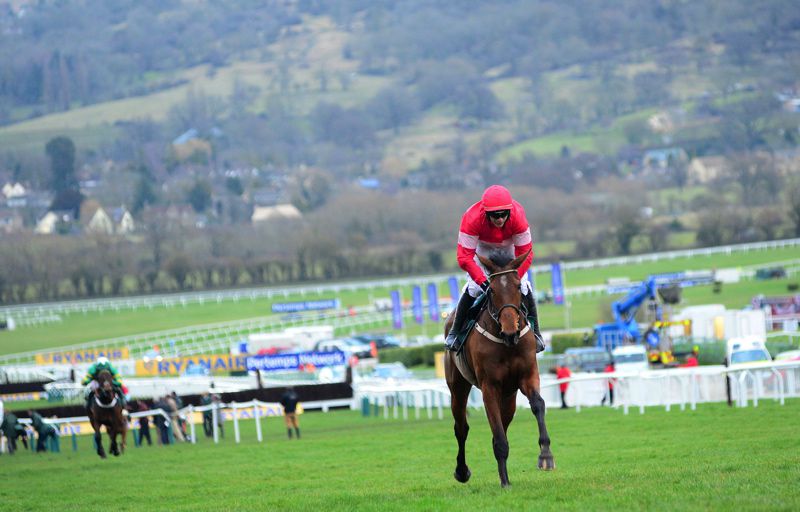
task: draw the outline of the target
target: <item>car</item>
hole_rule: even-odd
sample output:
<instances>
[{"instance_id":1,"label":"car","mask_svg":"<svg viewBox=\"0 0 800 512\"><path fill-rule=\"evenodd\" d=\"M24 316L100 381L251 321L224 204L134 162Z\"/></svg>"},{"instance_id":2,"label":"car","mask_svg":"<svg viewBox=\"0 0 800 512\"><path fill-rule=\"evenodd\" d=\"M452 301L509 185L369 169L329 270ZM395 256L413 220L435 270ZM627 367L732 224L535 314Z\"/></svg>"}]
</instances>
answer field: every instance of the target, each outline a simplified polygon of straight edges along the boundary
<instances>
[{"instance_id":1,"label":"car","mask_svg":"<svg viewBox=\"0 0 800 512\"><path fill-rule=\"evenodd\" d=\"M647 349L642 345L637 344L633 345L625 345L614 348L610 354L614 363L614 369L617 371L640 371L649 369Z\"/></svg>"},{"instance_id":2,"label":"car","mask_svg":"<svg viewBox=\"0 0 800 512\"><path fill-rule=\"evenodd\" d=\"M367 344L359 340L352 338L335 338L337 339L324 340L317 342L315 346L315 350L321 352L340 351L345 353L348 357L353 356L360 358L368 358L372 357L371 351L371 347Z\"/></svg>"},{"instance_id":3,"label":"car","mask_svg":"<svg viewBox=\"0 0 800 512\"><path fill-rule=\"evenodd\" d=\"M788 350L790 351L785 351L777 354L774 359L776 361L795 361L800 360L800 350Z\"/></svg>"},{"instance_id":4,"label":"car","mask_svg":"<svg viewBox=\"0 0 800 512\"><path fill-rule=\"evenodd\" d=\"M392 348L397 348L401 346L401 342L396 338L390 334L365 333L352 336L352 338L363 342L368 345L372 342L374 342L377 349Z\"/></svg>"},{"instance_id":5,"label":"car","mask_svg":"<svg viewBox=\"0 0 800 512\"><path fill-rule=\"evenodd\" d=\"M604 348L594 347L572 347L565 350L565 364L573 370L587 372L602 372L611 360L609 353Z\"/></svg>"},{"instance_id":6,"label":"car","mask_svg":"<svg viewBox=\"0 0 800 512\"><path fill-rule=\"evenodd\" d=\"M745 336L729 339L726 344L726 361L731 365L754 363L763 362L772 360L771 356L765 346L765 341L757 336Z\"/></svg>"}]
</instances>

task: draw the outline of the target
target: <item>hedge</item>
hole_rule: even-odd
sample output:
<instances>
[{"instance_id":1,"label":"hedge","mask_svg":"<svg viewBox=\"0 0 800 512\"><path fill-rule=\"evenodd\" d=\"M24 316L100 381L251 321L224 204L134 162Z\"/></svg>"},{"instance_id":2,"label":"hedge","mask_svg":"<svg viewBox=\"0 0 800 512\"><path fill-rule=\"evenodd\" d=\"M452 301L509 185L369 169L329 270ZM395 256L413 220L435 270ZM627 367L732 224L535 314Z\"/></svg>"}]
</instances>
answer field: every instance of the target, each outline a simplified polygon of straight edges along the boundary
<instances>
[{"instance_id":1,"label":"hedge","mask_svg":"<svg viewBox=\"0 0 800 512\"><path fill-rule=\"evenodd\" d=\"M589 332L573 332L571 333L554 333L551 338L552 353L557 354L564 353L567 348L576 347L591 346L591 338Z\"/></svg>"},{"instance_id":2,"label":"hedge","mask_svg":"<svg viewBox=\"0 0 800 512\"><path fill-rule=\"evenodd\" d=\"M422 365L427 366L434 366L434 356L436 352L440 352L445 350L443 344L439 343L435 343L422 346L393 348L391 349L384 349L379 352L379 358L382 363L401 362L407 367L418 366Z\"/></svg>"}]
</instances>

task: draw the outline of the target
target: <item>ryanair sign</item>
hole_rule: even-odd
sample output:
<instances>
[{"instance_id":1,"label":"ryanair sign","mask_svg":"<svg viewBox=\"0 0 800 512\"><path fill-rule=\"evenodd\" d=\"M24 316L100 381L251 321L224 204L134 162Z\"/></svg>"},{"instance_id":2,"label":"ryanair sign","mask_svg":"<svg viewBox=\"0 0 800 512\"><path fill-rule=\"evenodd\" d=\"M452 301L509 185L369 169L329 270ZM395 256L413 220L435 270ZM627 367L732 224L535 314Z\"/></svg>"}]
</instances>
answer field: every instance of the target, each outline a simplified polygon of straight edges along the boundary
<instances>
[{"instance_id":1,"label":"ryanair sign","mask_svg":"<svg viewBox=\"0 0 800 512\"><path fill-rule=\"evenodd\" d=\"M211 372L242 371L247 370L247 356L236 356L228 354L220 354L218 355L201 355L179 358L164 358L160 360L151 359L147 361L141 360L137 360L135 364L135 374L138 376L152 376L181 375L189 368L197 366L203 366Z\"/></svg>"},{"instance_id":2,"label":"ryanair sign","mask_svg":"<svg viewBox=\"0 0 800 512\"><path fill-rule=\"evenodd\" d=\"M115 349L93 349L36 354L35 357L36 364L42 365L63 364L71 364L92 363L99 357L103 356L111 360L129 359L129 348L117 348Z\"/></svg>"}]
</instances>

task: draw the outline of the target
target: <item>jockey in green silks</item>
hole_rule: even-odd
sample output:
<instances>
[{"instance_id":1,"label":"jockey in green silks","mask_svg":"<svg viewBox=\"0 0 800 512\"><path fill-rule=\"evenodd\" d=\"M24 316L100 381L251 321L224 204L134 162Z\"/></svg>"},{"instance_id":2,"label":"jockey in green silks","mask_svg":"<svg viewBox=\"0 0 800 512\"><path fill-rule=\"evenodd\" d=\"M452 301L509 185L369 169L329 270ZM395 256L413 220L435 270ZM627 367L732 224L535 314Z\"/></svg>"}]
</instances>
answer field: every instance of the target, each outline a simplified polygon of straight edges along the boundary
<instances>
[{"instance_id":1,"label":"jockey in green silks","mask_svg":"<svg viewBox=\"0 0 800 512\"><path fill-rule=\"evenodd\" d=\"M112 375L112 385L123 408L125 399L120 378L119 373L106 357L101 356L88 368L87 373L82 382L83 385L88 385L86 395L86 408L88 412L91 407L91 401L94 396L94 391L98 386L97 378L104 369Z\"/></svg>"}]
</instances>

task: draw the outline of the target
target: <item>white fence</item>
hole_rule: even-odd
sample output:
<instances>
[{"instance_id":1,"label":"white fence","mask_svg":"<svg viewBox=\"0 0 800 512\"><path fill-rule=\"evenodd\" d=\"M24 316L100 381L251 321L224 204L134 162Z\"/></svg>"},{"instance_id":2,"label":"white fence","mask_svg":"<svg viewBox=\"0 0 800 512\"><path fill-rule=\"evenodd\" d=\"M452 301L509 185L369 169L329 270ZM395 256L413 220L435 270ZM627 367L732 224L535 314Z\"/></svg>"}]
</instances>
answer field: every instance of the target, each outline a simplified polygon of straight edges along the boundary
<instances>
[{"instance_id":1,"label":"white fence","mask_svg":"<svg viewBox=\"0 0 800 512\"><path fill-rule=\"evenodd\" d=\"M698 403L727 401L726 378L730 381L732 403L745 408L750 402L756 407L761 400L772 399L783 405L786 397L800 397L800 361L779 361L737 366L728 368L721 366L707 366L650 371L579 374L567 379L556 379L549 375L542 375L541 392L548 408L558 408L561 404L559 385L567 382L566 403L578 413L583 407L599 406L608 389L609 380L613 381L615 394L613 407L628 414L630 408L638 408L643 415L647 406L662 406L668 411L674 407L684 411L687 407L694 410ZM356 386L356 406L364 400L375 410L382 408L384 418L409 418L409 409L413 410L413 415L419 420L421 411L431 417L443 418L442 409L450 406L449 391L442 380L424 383L370 383ZM468 406L475 408L483 408L480 390L473 387ZM519 392L517 402L523 411L528 409L528 399Z\"/></svg>"}]
</instances>

